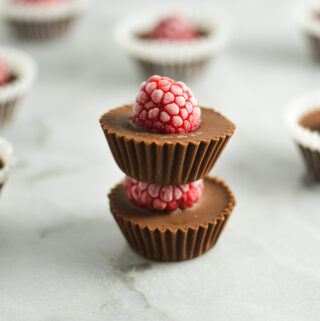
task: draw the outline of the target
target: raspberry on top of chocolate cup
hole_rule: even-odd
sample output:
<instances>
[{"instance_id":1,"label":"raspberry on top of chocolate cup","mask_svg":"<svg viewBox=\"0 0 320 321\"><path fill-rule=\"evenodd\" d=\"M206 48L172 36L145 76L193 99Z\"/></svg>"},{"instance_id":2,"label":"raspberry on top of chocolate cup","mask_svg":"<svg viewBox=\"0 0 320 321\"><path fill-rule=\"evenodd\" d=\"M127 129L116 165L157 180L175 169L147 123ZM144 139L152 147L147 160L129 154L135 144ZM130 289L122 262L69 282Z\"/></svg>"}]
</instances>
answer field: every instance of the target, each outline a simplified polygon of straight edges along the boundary
<instances>
[{"instance_id":1,"label":"raspberry on top of chocolate cup","mask_svg":"<svg viewBox=\"0 0 320 321\"><path fill-rule=\"evenodd\" d=\"M143 83L135 105L127 105L111 110L100 118L100 122L113 155L119 167L126 175L138 180L152 184L167 185L176 185L185 184L196 181L206 176L220 156L224 148L233 134L235 126L231 121L212 109L200 107L196 104L193 96L189 89L182 83L176 83L169 79L157 76L152 78L147 83ZM161 87L162 81L168 85ZM186 88L184 93L182 88Z\"/></svg>"},{"instance_id":2,"label":"raspberry on top of chocolate cup","mask_svg":"<svg viewBox=\"0 0 320 321\"><path fill-rule=\"evenodd\" d=\"M199 126L200 122L201 112L191 90L182 82L177 82L167 77L153 76L147 81L143 82L139 91L134 108L134 114L133 119L134 123L141 127L157 132L174 133L186 133L195 129Z\"/></svg>"},{"instance_id":3,"label":"raspberry on top of chocolate cup","mask_svg":"<svg viewBox=\"0 0 320 321\"><path fill-rule=\"evenodd\" d=\"M145 77L149 77L155 74L165 75L175 79L188 80L198 76L209 68L209 63L223 51L230 38L230 26L227 17L218 8L211 6L203 6L198 4L192 5L175 7L167 6L163 7L159 5L155 10L150 9L142 10L142 9L123 18L117 25L115 35L118 42L128 55L134 61Z\"/></svg>"}]
</instances>

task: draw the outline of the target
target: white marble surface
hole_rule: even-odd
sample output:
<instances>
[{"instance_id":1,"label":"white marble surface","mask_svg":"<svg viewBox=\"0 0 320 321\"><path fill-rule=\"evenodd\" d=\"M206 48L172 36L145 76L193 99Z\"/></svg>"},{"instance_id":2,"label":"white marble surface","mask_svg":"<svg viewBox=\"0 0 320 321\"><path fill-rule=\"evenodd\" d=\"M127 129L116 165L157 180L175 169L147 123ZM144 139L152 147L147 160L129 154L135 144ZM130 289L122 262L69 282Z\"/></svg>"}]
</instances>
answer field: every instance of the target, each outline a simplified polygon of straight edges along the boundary
<instances>
[{"instance_id":1,"label":"white marble surface","mask_svg":"<svg viewBox=\"0 0 320 321\"><path fill-rule=\"evenodd\" d=\"M234 17L235 30L232 45L200 81L189 84L202 105L215 106L237 123L238 130L215 168L215 174L226 180L236 195L238 204L218 244L212 251L197 259L179 264L164 264L151 262L137 255L130 250L109 212L105 193L124 176L114 163L98 123L99 116L108 109L133 100L140 82L135 70L111 38L113 22L122 12L146 1L119 1L115 3L101 0L96 2L87 15L67 38L47 45L20 43L10 38L1 24L1 42L26 50L39 62L40 73L33 90L20 107L15 123L1 134L13 143L18 162L0 199L0 320L8 321L175 320L259 321L264 320L318 320L320 312L320 218L319 213L320 187L311 184L305 176L303 165L283 123L283 110L297 95L316 88L320 82L320 68L310 60L302 39L291 18L291 0L226 0L214 1Z\"/></svg>"}]
</instances>

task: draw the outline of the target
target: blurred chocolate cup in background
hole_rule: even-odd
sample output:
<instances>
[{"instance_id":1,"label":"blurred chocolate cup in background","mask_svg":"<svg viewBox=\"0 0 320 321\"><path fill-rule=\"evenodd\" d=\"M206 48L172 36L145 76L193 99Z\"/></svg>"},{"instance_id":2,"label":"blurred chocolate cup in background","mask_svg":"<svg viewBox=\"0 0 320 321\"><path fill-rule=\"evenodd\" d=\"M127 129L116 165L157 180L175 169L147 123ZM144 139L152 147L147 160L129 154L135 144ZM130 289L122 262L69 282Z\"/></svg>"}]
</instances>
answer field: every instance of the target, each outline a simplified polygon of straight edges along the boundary
<instances>
[{"instance_id":1,"label":"blurred chocolate cup in background","mask_svg":"<svg viewBox=\"0 0 320 321\"><path fill-rule=\"evenodd\" d=\"M0 137L0 192L1 192L4 186L7 181L9 176L10 168L13 162L13 150L12 146L9 142L4 139Z\"/></svg>"},{"instance_id":2,"label":"blurred chocolate cup in background","mask_svg":"<svg viewBox=\"0 0 320 321\"><path fill-rule=\"evenodd\" d=\"M305 96L296 101L288 112L288 121L292 136L299 149L300 150L304 161L309 174L313 179L320 182L320 91L306 96Z\"/></svg>"},{"instance_id":3,"label":"blurred chocolate cup in background","mask_svg":"<svg viewBox=\"0 0 320 321\"><path fill-rule=\"evenodd\" d=\"M115 31L116 39L127 55L131 57L138 67L142 72L144 79L156 74L163 75L178 80L190 80L201 74L205 69L209 67L209 63L221 53L229 41L230 33L230 27L228 21L222 13L211 7L192 6L189 5L184 8L157 8L158 10L140 11L123 18L118 24ZM149 35L160 20L164 18L177 15L188 20L196 29L199 36L191 40L152 39Z\"/></svg>"},{"instance_id":4,"label":"blurred chocolate cup in background","mask_svg":"<svg viewBox=\"0 0 320 321\"><path fill-rule=\"evenodd\" d=\"M37 68L33 59L27 54L21 51L6 47L0 46L0 57L3 59L7 66L9 74L8 82L0 86L0 128L6 125L12 121L15 111L17 105L24 96L28 93L32 86L37 72Z\"/></svg>"},{"instance_id":5,"label":"blurred chocolate cup in background","mask_svg":"<svg viewBox=\"0 0 320 321\"><path fill-rule=\"evenodd\" d=\"M75 21L83 12L87 6L89 0L59 0L47 2L36 2L6 0L3 6L3 17L7 22L16 36L22 39L33 40L48 40L62 36L68 31Z\"/></svg>"}]
</instances>

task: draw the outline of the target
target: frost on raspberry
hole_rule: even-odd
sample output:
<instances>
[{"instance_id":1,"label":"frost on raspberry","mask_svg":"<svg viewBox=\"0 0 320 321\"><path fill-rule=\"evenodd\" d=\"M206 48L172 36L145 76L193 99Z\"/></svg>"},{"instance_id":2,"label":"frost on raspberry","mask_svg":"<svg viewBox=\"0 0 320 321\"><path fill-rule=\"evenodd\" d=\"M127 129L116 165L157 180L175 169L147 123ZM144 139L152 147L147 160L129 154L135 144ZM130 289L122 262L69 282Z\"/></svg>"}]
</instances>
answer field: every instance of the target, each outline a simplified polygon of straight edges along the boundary
<instances>
[{"instance_id":1,"label":"frost on raspberry","mask_svg":"<svg viewBox=\"0 0 320 321\"><path fill-rule=\"evenodd\" d=\"M183 82L176 82L170 78L157 76L153 76L147 81L142 83L134 107L134 112L133 121L138 126L152 131L170 133L186 133L194 130L199 126L201 119L201 111L197 104L192 92Z\"/></svg>"},{"instance_id":2,"label":"frost on raspberry","mask_svg":"<svg viewBox=\"0 0 320 321\"><path fill-rule=\"evenodd\" d=\"M159 22L150 34L150 39L165 40L171 40L188 41L193 40L199 37L197 30L193 26L187 19L181 17L175 16L170 16L172 17L167 17L159 21Z\"/></svg>"},{"instance_id":3,"label":"frost on raspberry","mask_svg":"<svg viewBox=\"0 0 320 321\"><path fill-rule=\"evenodd\" d=\"M202 180L197 181L192 183L173 186L171 185L164 185L150 184L136 180L127 176L125 177L125 189L130 200L136 205L143 208L154 211L172 211L178 208L184 209L192 206L199 201L201 195L203 190L203 184Z\"/></svg>"},{"instance_id":4,"label":"frost on raspberry","mask_svg":"<svg viewBox=\"0 0 320 321\"><path fill-rule=\"evenodd\" d=\"M9 78L9 74L8 67L6 61L2 58L0 56L0 86L3 85L4 85L8 82Z\"/></svg>"}]
</instances>

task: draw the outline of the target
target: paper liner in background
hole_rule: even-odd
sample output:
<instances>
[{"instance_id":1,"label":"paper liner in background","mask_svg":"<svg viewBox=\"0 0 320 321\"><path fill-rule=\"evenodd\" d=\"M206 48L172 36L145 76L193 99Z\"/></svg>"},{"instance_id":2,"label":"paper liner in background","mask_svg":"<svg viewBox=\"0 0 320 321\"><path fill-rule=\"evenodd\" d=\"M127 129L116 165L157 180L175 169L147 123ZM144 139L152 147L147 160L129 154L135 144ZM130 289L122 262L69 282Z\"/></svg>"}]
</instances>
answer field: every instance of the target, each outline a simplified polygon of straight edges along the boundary
<instances>
[{"instance_id":1,"label":"paper liner in background","mask_svg":"<svg viewBox=\"0 0 320 321\"><path fill-rule=\"evenodd\" d=\"M89 3L90 0L78 0L58 1L54 3L17 3L11 0L5 0L3 3L3 11L2 15L11 27L14 33L19 37L24 39L47 40L61 36L68 31L73 23L84 11Z\"/></svg>"},{"instance_id":2,"label":"paper liner in background","mask_svg":"<svg viewBox=\"0 0 320 321\"><path fill-rule=\"evenodd\" d=\"M223 192L225 199L224 209L218 215L214 215L203 224L199 223L194 226L185 227L185 221L182 227L181 223L189 210L188 208L176 214L156 212L148 212L144 209L137 209L145 215L156 215L158 220L166 220L166 215L176 215L174 221L175 227L163 228L150 227L150 226L128 217L128 213L120 212L118 207L117 196L126 197L123 184L118 185L109 193L110 205L111 211L123 234L134 251L147 258L159 261L181 261L194 258L203 254L212 248L216 243L228 220L235 205L235 199L230 189L223 181L216 178L206 178L204 181L205 185L203 196L208 190L206 184L213 184ZM211 205L202 207L207 211L212 210L216 205L213 200ZM201 208L201 198L199 202ZM124 202L123 198L120 202Z\"/></svg>"},{"instance_id":3,"label":"paper liner in background","mask_svg":"<svg viewBox=\"0 0 320 321\"><path fill-rule=\"evenodd\" d=\"M8 83L4 85L0 86L0 128L9 123L12 119L17 104L24 95L30 90L32 86L37 72L37 68L35 62L30 56L23 52L13 49L1 46L0 47L0 57L5 60L9 68L10 75L13 79Z\"/></svg>"},{"instance_id":4,"label":"paper liner in background","mask_svg":"<svg viewBox=\"0 0 320 321\"><path fill-rule=\"evenodd\" d=\"M304 116L315 111L320 110L320 91L303 96L297 100L290 108L287 113L287 122L289 126L292 136L296 144L297 144L305 162L307 169L310 175L315 179L320 181L320 134L316 131L311 130L302 126L299 122L302 118Z\"/></svg>"},{"instance_id":5,"label":"paper liner in background","mask_svg":"<svg viewBox=\"0 0 320 321\"><path fill-rule=\"evenodd\" d=\"M0 137L0 159L3 163L4 165L0 170L0 193L9 176L10 168L13 162L13 149L11 144L4 139Z\"/></svg>"},{"instance_id":6,"label":"paper liner in background","mask_svg":"<svg viewBox=\"0 0 320 321\"><path fill-rule=\"evenodd\" d=\"M230 37L230 27L224 15L219 11L212 7L191 6L186 6L158 8L156 10L140 11L124 18L118 24L115 31L115 35L118 42L125 51L137 64L143 72L145 78L157 74L179 80L189 80L200 74L208 65L210 61L223 51ZM199 30L207 31L208 35L201 37L190 42L155 40L141 39L136 35L149 33L157 22L163 17L176 15L188 18Z\"/></svg>"},{"instance_id":7,"label":"paper liner in background","mask_svg":"<svg viewBox=\"0 0 320 321\"><path fill-rule=\"evenodd\" d=\"M220 114L210 109L201 107L202 113L206 110L214 112L218 116L224 119L230 124L229 129L219 136L214 136L209 139L193 139L191 132L190 139L186 143L177 142L154 141L151 143L141 137L129 138L106 125L106 121L118 110L116 109L112 110L101 117L100 122L112 153L117 164L125 174L140 181L162 185L178 185L193 182L205 177L213 167L233 134L236 126ZM202 117L202 123L208 121L206 117ZM128 108L132 105L126 105L119 108Z\"/></svg>"},{"instance_id":8,"label":"paper liner in background","mask_svg":"<svg viewBox=\"0 0 320 321\"><path fill-rule=\"evenodd\" d=\"M294 17L299 27L305 35L309 44L312 54L315 59L320 60L320 14L318 18L315 13L320 11L320 5L319 1L317 2L316 1L309 3L311 2L298 3L294 8Z\"/></svg>"}]
</instances>

